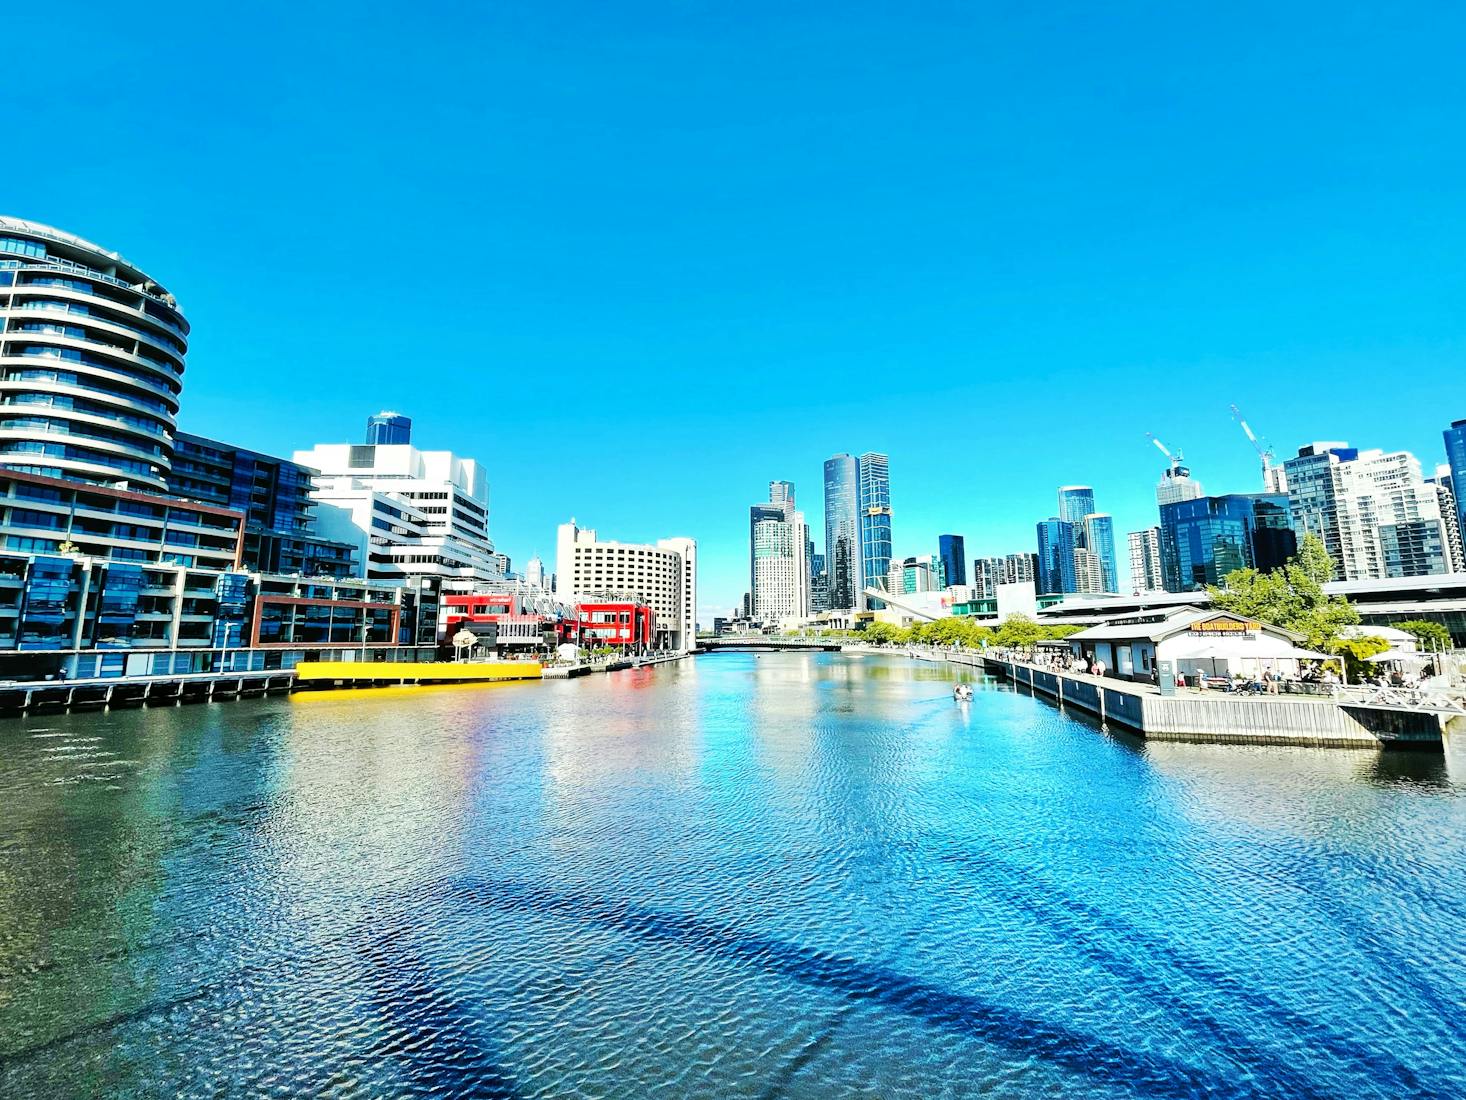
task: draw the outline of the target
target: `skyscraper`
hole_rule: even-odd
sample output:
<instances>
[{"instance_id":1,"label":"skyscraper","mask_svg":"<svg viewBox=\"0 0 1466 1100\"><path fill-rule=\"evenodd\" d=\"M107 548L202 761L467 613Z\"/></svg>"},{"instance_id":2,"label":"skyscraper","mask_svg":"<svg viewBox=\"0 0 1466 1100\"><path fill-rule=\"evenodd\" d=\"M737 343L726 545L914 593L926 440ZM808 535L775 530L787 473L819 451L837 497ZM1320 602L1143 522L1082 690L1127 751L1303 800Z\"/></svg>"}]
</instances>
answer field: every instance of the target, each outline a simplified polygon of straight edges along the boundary
<instances>
[{"instance_id":1,"label":"skyscraper","mask_svg":"<svg viewBox=\"0 0 1466 1100\"><path fill-rule=\"evenodd\" d=\"M1075 526L1057 516L1037 523L1037 541L1038 545L1036 591L1040 594L1072 593L1078 591L1075 567Z\"/></svg>"},{"instance_id":2,"label":"skyscraper","mask_svg":"<svg viewBox=\"0 0 1466 1100\"><path fill-rule=\"evenodd\" d=\"M1449 488L1454 496L1457 509L1457 521L1462 540L1466 543L1466 419L1454 421L1443 433L1448 465L1450 469L1451 484Z\"/></svg>"},{"instance_id":3,"label":"skyscraper","mask_svg":"<svg viewBox=\"0 0 1466 1100\"><path fill-rule=\"evenodd\" d=\"M1221 583L1229 572L1248 567L1267 573L1283 566L1297 551L1289 510L1288 497L1282 494L1233 494L1174 502L1162 507L1160 529L1162 568L1167 592L1193 591Z\"/></svg>"},{"instance_id":4,"label":"skyscraper","mask_svg":"<svg viewBox=\"0 0 1466 1100\"><path fill-rule=\"evenodd\" d=\"M142 270L96 244L38 223L0 217L0 361L7 395L0 416L0 465L22 472L142 491L167 489L189 329L173 297Z\"/></svg>"},{"instance_id":5,"label":"skyscraper","mask_svg":"<svg viewBox=\"0 0 1466 1100\"><path fill-rule=\"evenodd\" d=\"M1036 554L1029 552L1022 552L1005 555L1005 583L1036 583L1038 575L1038 560Z\"/></svg>"},{"instance_id":6,"label":"skyscraper","mask_svg":"<svg viewBox=\"0 0 1466 1100\"><path fill-rule=\"evenodd\" d=\"M1466 533L1461 529L1459 503L1454 491L1454 480L1448 464L1437 465L1435 476L1427 479L1427 484L1434 486L1438 499L1449 551L1448 570L1452 572L1466 571Z\"/></svg>"},{"instance_id":7,"label":"skyscraper","mask_svg":"<svg viewBox=\"0 0 1466 1100\"><path fill-rule=\"evenodd\" d=\"M1082 530L1084 517L1095 512L1095 500L1092 486L1063 486L1058 489L1058 518L1075 527L1076 545L1082 545Z\"/></svg>"},{"instance_id":8,"label":"skyscraper","mask_svg":"<svg viewBox=\"0 0 1466 1100\"><path fill-rule=\"evenodd\" d=\"M1204 495L1204 490L1200 483L1192 479L1189 467L1185 466L1177 457L1164 472L1161 480L1156 488L1157 505L1163 505L1181 500L1196 499Z\"/></svg>"},{"instance_id":9,"label":"skyscraper","mask_svg":"<svg viewBox=\"0 0 1466 1100\"><path fill-rule=\"evenodd\" d=\"M770 482L770 502L750 507L750 577L754 616L769 624L804 618L809 614L809 565L807 559L808 536L803 514L795 509L794 484L783 481Z\"/></svg>"},{"instance_id":10,"label":"skyscraper","mask_svg":"<svg viewBox=\"0 0 1466 1100\"><path fill-rule=\"evenodd\" d=\"M939 554L943 568L944 586L967 585L965 549L965 541L963 536L955 534L941 534L939 538Z\"/></svg>"},{"instance_id":11,"label":"skyscraper","mask_svg":"<svg viewBox=\"0 0 1466 1100\"><path fill-rule=\"evenodd\" d=\"M859 491L860 545L862 556L862 577L867 578L887 577L889 571L892 549L892 511L890 501L889 470L888 455L867 451L860 456L857 465ZM874 601L870 604L874 609L880 601Z\"/></svg>"},{"instance_id":12,"label":"skyscraper","mask_svg":"<svg viewBox=\"0 0 1466 1100\"><path fill-rule=\"evenodd\" d=\"M1082 527L1084 534L1084 547L1095 558L1099 581L1098 588L1081 588L1080 591L1094 591L1113 594L1118 592L1118 580L1116 554L1112 516L1108 514L1091 512L1084 517Z\"/></svg>"},{"instance_id":13,"label":"skyscraper","mask_svg":"<svg viewBox=\"0 0 1466 1100\"><path fill-rule=\"evenodd\" d=\"M411 443L411 419L390 410L385 410L368 418L365 441L366 445L405 445Z\"/></svg>"},{"instance_id":14,"label":"skyscraper","mask_svg":"<svg viewBox=\"0 0 1466 1100\"><path fill-rule=\"evenodd\" d=\"M848 454L840 454L825 460L824 467L825 570L828 576L829 607L838 611L857 608L863 587L860 538L858 472L856 459Z\"/></svg>"},{"instance_id":15,"label":"skyscraper","mask_svg":"<svg viewBox=\"0 0 1466 1100\"><path fill-rule=\"evenodd\" d=\"M971 585L973 596L979 599L995 599L997 586L1007 582L1006 560L1002 557L993 556L973 559Z\"/></svg>"},{"instance_id":16,"label":"skyscraper","mask_svg":"<svg viewBox=\"0 0 1466 1100\"><path fill-rule=\"evenodd\" d=\"M1298 532L1319 534L1335 564L1335 579L1352 580L1431 575L1446 572L1449 541L1441 516L1440 497L1434 486L1426 486L1418 461L1410 453L1355 449L1342 442L1317 442L1304 447L1284 464L1293 523Z\"/></svg>"},{"instance_id":17,"label":"skyscraper","mask_svg":"<svg viewBox=\"0 0 1466 1100\"><path fill-rule=\"evenodd\" d=\"M1156 526L1139 531L1130 532L1128 536L1131 585L1135 592L1152 592L1165 590L1160 539L1160 528Z\"/></svg>"}]
</instances>

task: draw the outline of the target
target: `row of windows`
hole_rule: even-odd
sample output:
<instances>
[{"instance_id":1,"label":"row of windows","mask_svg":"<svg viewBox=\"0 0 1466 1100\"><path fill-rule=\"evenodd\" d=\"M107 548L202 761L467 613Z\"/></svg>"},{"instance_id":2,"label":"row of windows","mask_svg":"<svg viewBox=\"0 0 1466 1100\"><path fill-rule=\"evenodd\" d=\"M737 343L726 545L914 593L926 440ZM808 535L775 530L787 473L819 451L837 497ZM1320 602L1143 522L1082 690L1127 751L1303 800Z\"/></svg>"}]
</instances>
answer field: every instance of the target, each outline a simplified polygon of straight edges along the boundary
<instances>
[{"instance_id":1,"label":"row of windows","mask_svg":"<svg viewBox=\"0 0 1466 1100\"><path fill-rule=\"evenodd\" d=\"M46 272L19 271L18 275L7 272L8 277L0 285L14 285L26 287L48 287L73 291L116 303L134 309L139 309L137 298L141 297L141 309L154 321L182 339L186 338L186 333L180 323L178 314L168 306L145 295L140 295L123 287L114 287L108 282L97 284L85 279L60 276ZM53 261L61 264L86 271L91 270L67 261Z\"/></svg>"},{"instance_id":2,"label":"row of windows","mask_svg":"<svg viewBox=\"0 0 1466 1100\"><path fill-rule=\"evenodd\" d=\"M12 341L0 350L0 354L33 358L57 359L68 362L76 362L114 371L126 369L126 365L103 359L77 349L43 344L29 344ZM140 349L136 357L154 365L171 376L163 380L163 385L176 395L182 387L174 379L181 371L180 366ZM127 349L115 348L121 352Z\"/></svg>"},{"instance_id":3,"label":"row of windows","mask_svg":"<svg viewBox=\"0 0 1466 1100\"><path fill-rule=\"evenodd\" d=\"M129 321L86 304L51 298L19 299L14 305L17 310L56 312L64 313L74 316L93 317L172 350L181 358L187 352L184 344L173 336L137 327Z\"/></svg>"},{"instance_id":4,"label":"row of windows","mask_svg":"<svg viewBox=\"0 0 1466 1100\"><path fill-rule=\"evenodd\" d=\"M162 420L134 415L95 401L68 395L39 392L0 395L0 406L30 406L50 408L106 418L110 420L128 424L171 441L168 425Z\"/></svg>"},{"instance_id":5,"label":"row of windows","mask_svg":"<svg viewBox=\"0 0 1466 1100\"><path fill-rule=\"evenodd\" d=\"M60 384L110 394L154 410L166 416L172 416L172 407L165 402L107 380L96 379L69 371L41 368L14 368L4 371L3 381L13 381ZM145 386L148 382L138 379L137 386Z\"/></svg>"},{"instance_id":6,"label":"row of windows","mask_svg":"<svg viewBox=\"0 0 1466 1100\"><path fill-rule=\"evenodd\" d=\"M47 443L36 441L16 441L0 444L0 456L42 456L79 461L137 474L151 479L161 476L161 470L156 466L65 444Z\"/></svg>"},{"instance_id":7,"label":"row of windows","mask_svg":"<svg viewBox=\"0 0 1466 1100\"><path fill-rule=\"evenodd\" d=\"M11 430L63 435L84 438L121 445L160 457L169 452L164 447L156 443L148 443L128 434L115 432L86 423L35 416L0 416L0 430Z\"/></svg>"}]
</instances>

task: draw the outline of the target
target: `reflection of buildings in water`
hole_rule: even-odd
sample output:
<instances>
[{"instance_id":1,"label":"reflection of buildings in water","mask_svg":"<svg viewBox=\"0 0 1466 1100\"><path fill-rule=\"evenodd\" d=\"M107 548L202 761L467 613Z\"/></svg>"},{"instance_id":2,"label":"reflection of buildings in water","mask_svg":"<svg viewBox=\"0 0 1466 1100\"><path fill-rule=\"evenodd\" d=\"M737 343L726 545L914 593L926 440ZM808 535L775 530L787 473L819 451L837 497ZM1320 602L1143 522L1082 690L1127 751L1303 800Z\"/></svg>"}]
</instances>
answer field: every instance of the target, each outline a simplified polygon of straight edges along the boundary
<instances>
[{"instance_id":1,"label":"reflection of buildings in water","mask_svg":"<svg viewBox=\"0 0 1466 1100\"><path fill-rule=\"evenodd\" d=\"M543 725L543 802L547 823L561 829L583 829L614 808L606 804L605 791L652 786L674 792L693 782L703 761L703 710L699 700L701 677L694 657L667 664L537 685L543 701L535 710Z\"/></svg>"}]
</instances>

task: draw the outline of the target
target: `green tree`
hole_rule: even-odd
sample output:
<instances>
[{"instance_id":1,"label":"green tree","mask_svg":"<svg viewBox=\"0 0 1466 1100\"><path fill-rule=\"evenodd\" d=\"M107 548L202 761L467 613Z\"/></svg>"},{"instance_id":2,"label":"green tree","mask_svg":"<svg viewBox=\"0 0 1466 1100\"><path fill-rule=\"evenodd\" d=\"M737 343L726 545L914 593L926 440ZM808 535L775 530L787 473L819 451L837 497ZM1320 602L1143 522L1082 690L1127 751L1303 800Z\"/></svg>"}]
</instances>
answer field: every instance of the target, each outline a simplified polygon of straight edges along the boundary
<instances>
[{"instance_id":1,"label":"green tree","mask_svg":"<svg viewBox=\"0 0 1466 1100\"><path fill-rule=\"evenodd\" d=\"M1375 636L1365 636L1357 638L1336 639L1328 643L1328 651L1341 657L1344 662L1349 680L1356 682L1375 670L1374 666L1367 661L1368 658L1388 650L1390 646L1386 640Z\"/></svg>"},{"instance_id":2,"label":"green tree","mask_svg":"<svg viewBox=\"0 0 1466 1100\"><path fill-rule=\"evenodd\" d=\"M907 632L892 624L881 622L872 622L867 625L863 632L863 639L873 645L904 644L907 637Z\"/></svg>"},{"instance_id":3,"label":"green tree","mask_svg":"<svg viewBox=\"0 0 1466 1100\"><path fill-rule=\"evenodd\" d=\"M1014 614L1004 621L994 633L994 641L999 645L1009 647L1030 647L1045 636L1045 629L1031 619L1020 614Z\"/></svg>"},{"instance_id":4,"label":"green tree","mask_svg":"<svg viewBox=\"0 0 1466 1100\"><path fill-rule=\"evenodd\" d=\"M1248 618L1252 618L1303 634L1309 648L1320 649L1339 639L1341 628L1359 623L1358 611L1344 597L1326 595L1322 586L1332 576L1332 562L1322 541L1316 535L1308 534L1294 557L1281 569L1265 574L1251 568L1233 571L1225 577L1223 586L1207 588L1215 607Z\"/></svg>"},{"instance_id":5,"label":"green tree","mask_svg":"<svg viewBox=\"0 0 1466 1100\"><path fill-rule=\"evenodd\" d=\"M1397 628L1414 636L1425 650L1449 649L1453 646L1449 631L1441 624L1425 620L1410 620L1396 624Z\"/></svg>"}]
</instances>

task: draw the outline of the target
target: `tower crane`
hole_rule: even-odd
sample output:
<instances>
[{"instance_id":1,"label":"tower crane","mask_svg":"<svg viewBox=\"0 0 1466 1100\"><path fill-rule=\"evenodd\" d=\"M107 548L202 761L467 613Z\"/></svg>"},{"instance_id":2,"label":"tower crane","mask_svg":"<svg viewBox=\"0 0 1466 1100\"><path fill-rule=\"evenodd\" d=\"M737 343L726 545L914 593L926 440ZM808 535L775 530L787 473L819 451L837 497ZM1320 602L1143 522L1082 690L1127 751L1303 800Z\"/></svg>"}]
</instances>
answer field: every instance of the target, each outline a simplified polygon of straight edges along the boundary
<instances>
[{"instance_id":1,"label":"tower crane","mask_svg":"<svg viewBox=\"0 0 1466 1100\"><path fill-rule=\"evenodd\" d=\"M1146 436L1166 457L1173 466L1182 460L1179 454L1174 456L1159 438L1152 433L1147 432Z\"/></svg>"},{"instance_id":2,"label":"tower crane","mask_svg":"<svg viewBox=\"0 0 1466 1100\"><path fill-rule=\"evenodd\" d=\"M1272 447L1254 433L1246 421L1237 405L1233 403L1230 408L1234 418L1239 424L1260 459L1265 491L1278 493L1286 491L1286 479L1284 469L1275 463L1275 453Z\"/></svg>"}]
</instances>

